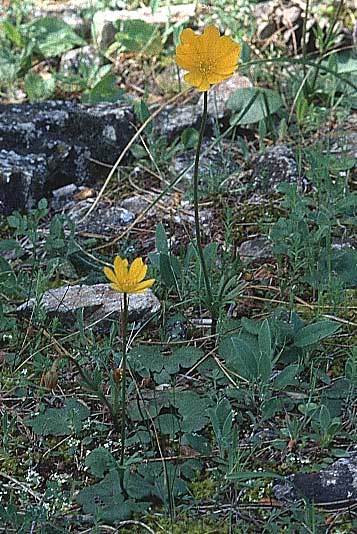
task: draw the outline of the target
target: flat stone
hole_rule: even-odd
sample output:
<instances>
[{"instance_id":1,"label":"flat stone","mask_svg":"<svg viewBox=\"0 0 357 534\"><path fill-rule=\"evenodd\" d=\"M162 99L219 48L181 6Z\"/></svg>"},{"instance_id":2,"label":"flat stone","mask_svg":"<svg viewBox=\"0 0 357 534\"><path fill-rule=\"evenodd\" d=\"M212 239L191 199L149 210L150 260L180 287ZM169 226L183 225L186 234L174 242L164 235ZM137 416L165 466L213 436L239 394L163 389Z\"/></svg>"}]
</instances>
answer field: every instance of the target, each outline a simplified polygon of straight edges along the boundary
<instances>
[{"instance_id":1,"label":"flat stone","mask_svg":"<svg viewBox=\"0 0 357 534\"><path fill-rule=\"evenodd\" d=\"M357 451L353 451L348 458L342 458L336 461L329 467L317 473L299 473L286 477L286 483L277 483L274 487L274 492L276 499L282 502L290 503L301 499L300 492L308 499L316 504L332 510L347 508L357 503Z\"/></svg>"},{"instance_id":2,"label":"flat stone","mask_svg":"<svg viewBox=\"0 0 357 534\"><path fill-rule=\"evenodd\" d=\"M299 182L299 175L298 166L293 153L291 149L284 145L277 145L272 147L267 148L265 152L257 156L253 161L253 171L252 176L253 184L256 189L269 191L270 190L276 191L278 185L284 182L294 183Z\"/></svg>"},{"instance_id":3,"label":"flat stone","mask_svg":"<svg viewBox=\"0 0 357 534\"><path fill-rule=\"evenodd\" d=\"M238 247L239 256L242 261L251 261L267 259L272 257L272 243L268 238L264 237L255 237L244 242Z\"/></svg>"},{"instance_id":4,"label":"flat stone","mask_svg":"<svg viewBox=\"0 0 357 534\"><path fill-rule=\"evenodd\" d=\"M75 319L75 315L78 310L83 309L85 325L92 325L96 323L95 327L101 331L108 331L113 320L117 321L123 305L123 295L120 293L111 289L109 284L97 284L92 286L84 285L76 285L72 286L68 285L46 291L41 297L40 304L44 311L50 316L56 316L63 324L73 326ZM129 295L129 322L140 322L145 321L160 310L160 302L150 289L143 293ZM17 308L19 314L30 314L34 307L37 306L35 298L32 298Z\"/></svg>"},{"instance_id":5,"label":"flat stone","mask_svg":"<svg viewBox=\"0 0 357 534\"><path fill-rule=\"evenodd\" d=\"M195 15L196 6L193 2L192 4L173 5L160 7L153 12L149 7L144 7L134 10L129 10L125 9L119 10L105 10L97 11L93 18L94 35L97 46L101 49L106 49L115 41L115 35L118 31L117 23L121 21L136 20L140 20L150 24L158 24L162 25L183 22L187 20Z\"/></svg>"}]
</instances>

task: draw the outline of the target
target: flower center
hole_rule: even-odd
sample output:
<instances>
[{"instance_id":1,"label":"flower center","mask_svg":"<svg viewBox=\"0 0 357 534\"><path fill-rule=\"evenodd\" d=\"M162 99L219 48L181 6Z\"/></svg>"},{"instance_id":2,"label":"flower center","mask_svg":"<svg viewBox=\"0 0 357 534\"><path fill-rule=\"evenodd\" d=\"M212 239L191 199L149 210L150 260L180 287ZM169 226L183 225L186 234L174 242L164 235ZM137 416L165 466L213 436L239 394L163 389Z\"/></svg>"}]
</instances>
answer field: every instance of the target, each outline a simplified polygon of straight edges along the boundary
<instances>
[{"instance_id":1,"label":"flower center","mask_svg":"<svg viewBox=\"0 0 357 534\"><path fill-rule=\"evenodd\" d=\"M210 62L204 61L200 61L199 68L200 72L205 75L211 72L212 68L212 64Z\"/></svg>"}]
</instances>

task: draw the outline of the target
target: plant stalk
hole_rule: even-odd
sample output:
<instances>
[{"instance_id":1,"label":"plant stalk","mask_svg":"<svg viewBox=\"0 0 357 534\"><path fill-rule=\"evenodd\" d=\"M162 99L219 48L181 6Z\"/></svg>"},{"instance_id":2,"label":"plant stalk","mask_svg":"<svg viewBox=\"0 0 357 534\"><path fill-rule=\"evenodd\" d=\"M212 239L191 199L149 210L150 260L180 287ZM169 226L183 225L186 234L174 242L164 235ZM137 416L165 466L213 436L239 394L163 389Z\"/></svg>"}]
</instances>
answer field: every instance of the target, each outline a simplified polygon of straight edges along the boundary
<instances>
[{"instance_id":1,"label":"plant stalk","mask_svg":"<svg viewBox=\"0 0 357 534\"><path fill-rule=\"evenodd\" d=\"M194 165L193 183L194 203L194 212L195 228L197 247L203 273L212 319L212 325L211 330L212 334L216 333L217 318L213 308L213 299L212 292L204 256L202 245L201 236L199 216L198 180L199 170L199 164L200 154L207 118L208 96L208 92L204 90L204 103L200 129L196 150Z\"/></svg>"},{"instance_id":2,"label":"plant stalk","mask_svg":"<svg viewBox=\"0 0 357 534\"><path fill-rule=\"evenodd\" d=\"M122 396L121 403L122 407L121 430L121 437L120 472L120 477L122 488L123 490L123 486L124 470L123 470L125 451L125 436L126 414L126 381L127 359L127 335L128 313L128 296L125 292L123 295L123 309L121 317L122 337L122 378L121 376L122 384Z\"/></svg>"}]
</instances>

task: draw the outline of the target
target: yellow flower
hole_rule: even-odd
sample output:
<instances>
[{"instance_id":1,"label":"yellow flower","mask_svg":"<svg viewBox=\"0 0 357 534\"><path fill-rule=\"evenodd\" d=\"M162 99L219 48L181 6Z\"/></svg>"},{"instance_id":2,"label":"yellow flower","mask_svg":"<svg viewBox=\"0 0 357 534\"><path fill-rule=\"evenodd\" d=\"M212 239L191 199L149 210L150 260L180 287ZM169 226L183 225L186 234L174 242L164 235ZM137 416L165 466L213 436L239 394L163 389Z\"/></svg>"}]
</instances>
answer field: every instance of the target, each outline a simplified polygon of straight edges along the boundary
<instances>
[{"instance_id":1,"label":"yellow flower","mask_svg":"<svg viewBox=\"0 0 357 534\"><path fill-rule=\"evenodd\" d=\"M221 36L219 31L215 26L211 25L204 30L202 35L195 34L192 29L185 29L181 34L181 44L177 45L175 60L178 65L189 72L183 77L188 83L198 88L199 91L207 91L212 84L219 83L225 79L230 78L236 69L238 60L240 53L240 45L236 43L228 36Z\"/></svg>"},{"instance_id":2,"label":"yellow flower","mask_svg":"<svg viewBox=\"0 0 357 534\"><path fill-rule=\"evenodd\" d=\"M111 288L118 291L131 294L136 293L141 293L154 284L155 279L149 279L144 281L147 271L147 267L143 262L142 258L136 258L128 269L128 259L122 259L118 256L116 256L114 262L114 270L104 266L104 273L108 279L112 282Z\"/></svg>"}]
</instances>

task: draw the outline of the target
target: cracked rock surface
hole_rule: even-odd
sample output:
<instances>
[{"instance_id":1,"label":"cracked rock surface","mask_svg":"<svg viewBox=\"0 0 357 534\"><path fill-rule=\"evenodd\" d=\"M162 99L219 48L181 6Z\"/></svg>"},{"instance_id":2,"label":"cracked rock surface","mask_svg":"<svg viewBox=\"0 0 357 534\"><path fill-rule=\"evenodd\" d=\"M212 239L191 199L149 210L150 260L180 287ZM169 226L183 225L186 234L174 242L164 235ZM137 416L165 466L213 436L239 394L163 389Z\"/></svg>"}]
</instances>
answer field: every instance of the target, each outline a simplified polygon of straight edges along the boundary
<instances>
[{"instance_id":1,"label":"cracked rock surface","mask_svg":"<svg viewBox=\"0 0 357 534\"><path fill-rule=\"evenodd\" d=\"M90 106L67 101L51 101L32 104L0 105L0 214L9 214L13 209L28 210L34 207L41 198L50 194L53 190L71 183L78 184L87 183L100 176L108 170L92 160L112 165L134 132L133 124L134 120L132 109L128 106L117 103L103 103Z\"/></svg>"},{"instance_id":2,"label":"cracked rock surface","mask_svg":"<svg viewBox=\"0 0 357 534\"><path fill-rule=\"evenodd\" d=\"M348 458L342 458L336 461L327 468L317 473L299 473L286 477L287 483L278 483L274 488L275 497L282 502L292 502L300 499L304 496L317 504L323 505L331 510L340 507L347 507L357 503L357 451L353 451Z\"/></svg>"}]
</instances>

